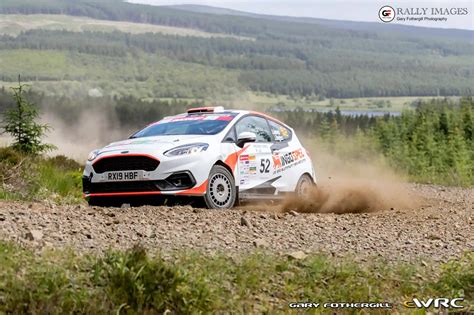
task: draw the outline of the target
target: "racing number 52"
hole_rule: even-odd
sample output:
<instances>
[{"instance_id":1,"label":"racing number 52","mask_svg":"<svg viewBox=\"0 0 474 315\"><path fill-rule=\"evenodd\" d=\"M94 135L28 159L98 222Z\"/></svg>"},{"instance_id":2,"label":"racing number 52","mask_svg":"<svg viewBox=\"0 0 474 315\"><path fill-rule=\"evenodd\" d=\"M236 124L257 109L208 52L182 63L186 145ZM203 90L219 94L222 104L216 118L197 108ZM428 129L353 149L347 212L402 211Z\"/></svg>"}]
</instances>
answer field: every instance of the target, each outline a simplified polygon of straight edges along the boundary
<instances>
[{"instance_id":1,"label":"racing number 52","mask_svg":"<svg viewBox=\"0 0 474 315\"><path fill-rule=\"evenodd\" d=\"M259 173L269 173L270 159L261 159L260 167L259 171L261 172Z\"/></svg>"}]
</instances>

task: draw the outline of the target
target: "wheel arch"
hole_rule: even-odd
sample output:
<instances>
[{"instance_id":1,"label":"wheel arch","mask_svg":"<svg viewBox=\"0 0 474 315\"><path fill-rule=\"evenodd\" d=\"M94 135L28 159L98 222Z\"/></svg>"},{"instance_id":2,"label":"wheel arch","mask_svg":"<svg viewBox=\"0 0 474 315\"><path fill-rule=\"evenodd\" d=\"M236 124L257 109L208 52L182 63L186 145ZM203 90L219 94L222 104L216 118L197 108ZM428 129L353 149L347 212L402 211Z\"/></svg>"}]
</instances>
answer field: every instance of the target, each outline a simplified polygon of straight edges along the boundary
<instances>
[{"instance_id":1,"label":"wheel arch","mask_svg":"<svg viewBox=\"0 0 474 315\"><path fill-rule=\"evenodd\" d=\"M224 161L218 160L213 164L213 166L215 165L219 165L225 168L229 171L232 176L235 182L235 178L234 173L230 166L223 162Z\"/></svg>"},{"instance_id":2,"label":"wheel arch","mask_svg":"<svg viewBox=\"0 0 474 315\"><path fill-rule=\"evenodd\" d=\"M317 184L315 180L311 174L312 173L306 172L304 172L299 178L298 180L305 175L309 176L309 177L315 186Z\"/></svg>"}]
</instances>

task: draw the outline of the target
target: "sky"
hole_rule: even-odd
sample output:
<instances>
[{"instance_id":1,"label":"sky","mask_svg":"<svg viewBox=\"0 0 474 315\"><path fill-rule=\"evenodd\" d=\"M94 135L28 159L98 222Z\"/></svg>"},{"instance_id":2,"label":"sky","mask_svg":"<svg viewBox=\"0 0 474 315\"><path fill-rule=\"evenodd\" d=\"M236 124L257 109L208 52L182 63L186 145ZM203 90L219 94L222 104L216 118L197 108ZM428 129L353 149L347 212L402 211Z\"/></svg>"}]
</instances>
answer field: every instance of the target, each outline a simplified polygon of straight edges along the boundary
<instances>
[{"instance_id":1,"label":"sky","mask_svg":"<svg viewBox=\"0 0 474 315\"><path fill-rule=\"evenodd\" d=\"M446 28L454 28L474 30L474 16L473 12L474 6L472 0L439 0L435 1L383 0L363 1L351 0L250 0L127 0L130 2L157 5L188 4L198 4L262 14L306 17L310 17L330 19L358 21L381 22L378 17L378 11L382 6L389 5L395 8L430 8L467 8L468 14L463 16L455 15L447 16L447 21L424 21L420 22L398 21L394 20L391 23L429 27Z\"/></svg>"}]
</instances>

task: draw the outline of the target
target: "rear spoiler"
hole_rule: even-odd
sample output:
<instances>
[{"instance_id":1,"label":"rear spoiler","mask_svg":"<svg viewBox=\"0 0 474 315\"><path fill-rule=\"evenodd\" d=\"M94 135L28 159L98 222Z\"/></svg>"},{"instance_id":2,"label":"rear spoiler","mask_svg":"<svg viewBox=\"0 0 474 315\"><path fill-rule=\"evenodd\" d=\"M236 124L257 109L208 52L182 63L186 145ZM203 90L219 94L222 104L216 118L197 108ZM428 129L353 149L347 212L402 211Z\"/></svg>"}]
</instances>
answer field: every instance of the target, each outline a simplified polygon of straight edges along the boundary
<instances>
[{"instance_id":1,"label":"rear spoiler","mask_svg":"<svg viewBox=\"0 0 474 315\"><path fill-rule=\"evenodd\" d=\"M188 115L189 114L194 113L215 113L222 112L224 111L224 107L220 106L216 107L205 107L191 108L187 110Z\"/></svg>"}]
</instances>

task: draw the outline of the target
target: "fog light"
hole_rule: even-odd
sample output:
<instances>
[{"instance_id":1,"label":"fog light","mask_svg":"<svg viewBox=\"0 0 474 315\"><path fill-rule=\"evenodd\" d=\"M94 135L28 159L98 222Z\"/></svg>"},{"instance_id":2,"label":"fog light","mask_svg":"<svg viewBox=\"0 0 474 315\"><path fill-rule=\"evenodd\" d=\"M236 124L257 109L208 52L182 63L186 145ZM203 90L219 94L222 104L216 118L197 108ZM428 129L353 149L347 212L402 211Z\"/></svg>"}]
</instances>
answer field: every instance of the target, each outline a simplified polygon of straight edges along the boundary
<instances>
[{"instance_id":1,"label":"fog light","mask_svg":"<svg viewBox=\"0 0 474 315\"><path fill-rule=\"evenodd\" d=\"M191 174L187 172L182 172L184 173L177 173L173 174L166 179L167 181L175 187L184 189L189 188L195 185L195 181Z\"/></svg>"}]
</instances>

